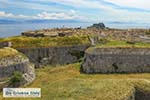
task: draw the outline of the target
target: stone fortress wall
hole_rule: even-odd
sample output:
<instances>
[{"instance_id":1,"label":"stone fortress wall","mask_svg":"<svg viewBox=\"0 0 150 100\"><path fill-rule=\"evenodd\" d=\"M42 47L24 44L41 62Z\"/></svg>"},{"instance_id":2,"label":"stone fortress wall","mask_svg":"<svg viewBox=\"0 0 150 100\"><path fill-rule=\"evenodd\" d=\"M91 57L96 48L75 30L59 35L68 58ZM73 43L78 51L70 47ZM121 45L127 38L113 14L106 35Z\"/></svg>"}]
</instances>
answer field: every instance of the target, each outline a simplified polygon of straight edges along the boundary
<instances>
[{"instance_id":1,"label":"stone fortress wall","mask_svg":"<svg viewBox=\"0 0 150 100\"><path fill-rule=\"evenodd\" d=\"M31 62L35 64L36 67L38 67L46 65L54 65L61 64L61 65L65 64L69 64L74 63L78 61L84 56L84 51L90 46L86 45L82 45L78 46L72 46L58 47L36 48L26 48L16 49L26 55L30 60Z\"/></svg>"},{"instance_id":2,"label":"stone fortress wall","mask_svg":"<svg viewBox=\"0 0 150 100\"><path fill-rule=\"evenodd\" d=\"M81 70L86 73L135 73L150 72L150 48L88 48L85 53L85 57L83 62L82 65Z\"/></svg>"},{"instance_id":3,"label":"stone fortress wall","mask_svg":"<svg viewBox=\"0 0 150 100\"><path fill-rule=\"evenodd\" d=\"M13 71L18 70L24 73L24 72L28 72L30 69L30 67L28 67L30 62L34 64L37 68L42 66L51 65L55 65L59 64L61 65L65 64L69 64L77 62L84 56L84 60L81 66L81 71L87 73L135 73L150 72L150 48L102 48L90 47L87 45L82 45L78 46L69 46L61 47L33 48L22 48L16 49L21 52L26 56L28 57L27 59L23 61L23 60L18 61L18 63L14 64L3 64L4 66L0 67L0 73L1 73L0 77L4 77L8 75L11 75ZM5 62L5 61L6 60L2 61ZM9 60L12 61L14 60Z\"/></svg>"}]
</instances>

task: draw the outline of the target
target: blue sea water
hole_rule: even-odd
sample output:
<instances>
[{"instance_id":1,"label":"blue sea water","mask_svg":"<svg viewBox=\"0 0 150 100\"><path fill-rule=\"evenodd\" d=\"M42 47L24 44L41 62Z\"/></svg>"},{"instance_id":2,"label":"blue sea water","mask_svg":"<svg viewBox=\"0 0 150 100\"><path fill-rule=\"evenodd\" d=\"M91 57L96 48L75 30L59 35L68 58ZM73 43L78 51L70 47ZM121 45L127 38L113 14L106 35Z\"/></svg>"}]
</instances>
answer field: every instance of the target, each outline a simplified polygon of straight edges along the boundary
<instances>
[{"instance_id":1,"label":"blue sea water","mask_svg":"<svg viewBox=\"0 0 150 100\"><path fill-rule=\"evenodd\" d=\"M25 24L0 24L0 38L4 37L17 36L21 34L21 32L27 31L30 30L42 29L51 28L57 28L57 27L59 28L64 26L67 27L77 27L81 26L82 28L86 28L88 26L92 25L92 23L33 23L27 24L27 23ZM112 28L121 28L123 29L128 28L150 28L150 24L115 24L105 23L106 26Z\"/></svg>"}]
</instances>

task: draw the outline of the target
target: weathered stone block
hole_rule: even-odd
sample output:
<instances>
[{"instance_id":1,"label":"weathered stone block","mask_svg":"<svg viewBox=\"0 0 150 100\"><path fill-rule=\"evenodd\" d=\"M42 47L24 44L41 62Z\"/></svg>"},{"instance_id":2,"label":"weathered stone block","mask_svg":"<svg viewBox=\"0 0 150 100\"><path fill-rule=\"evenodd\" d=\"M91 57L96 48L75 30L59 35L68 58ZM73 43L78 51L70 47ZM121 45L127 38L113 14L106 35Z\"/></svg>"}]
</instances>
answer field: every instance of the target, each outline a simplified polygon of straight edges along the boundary
<instances>
[{"instance_id":1,"label":"weathered stone block","mask_svg":"<svg viewBox=\"0 0 150 100\"><path fill-rule=\"evenodd\" d=\"M7 47L11 47L12 45L12 43L10 42L0 42L0 48Z\"/></svg>"}]
</instances>

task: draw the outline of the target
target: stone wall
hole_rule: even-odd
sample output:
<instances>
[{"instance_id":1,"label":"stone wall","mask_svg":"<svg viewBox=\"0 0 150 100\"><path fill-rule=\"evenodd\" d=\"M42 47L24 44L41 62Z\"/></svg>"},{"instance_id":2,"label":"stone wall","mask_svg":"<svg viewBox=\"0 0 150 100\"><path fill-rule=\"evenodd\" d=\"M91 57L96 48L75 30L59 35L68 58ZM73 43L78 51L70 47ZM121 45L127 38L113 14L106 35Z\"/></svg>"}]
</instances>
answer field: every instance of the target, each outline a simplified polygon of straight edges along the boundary
<instances>
[{"instance_id":1,"label":"stone wall","mask_svg":"<svg viewBox=\"0 0 150 100\"><path fill-rule=\"evenodd\" d=\"M0 48L7 47L11 47L12 45L12 43L10 42L0 42Z\"/></svg>"},{"instance_id":2,"label":"stone wall","mask_svg":"<svg viewBox=\"0 0 150 100\"><path fill-rule=\"evenodd\" d=\"M74 63L80 60L80 59L83 55L85 50L90 46L87 45L82 45L78 46L71 46L59 47L55 47L39 48L26 48L16 49L18 50L26 55L30 60L30 61L36 65L36 67L40 67L41 66L50 64L52 65L63 64L67 64Z\"/></svg>"},{"instance_id":3,"label":"stone wall","mask_svg":"<svg viewBox=\"0 0 150 100\"><path fill-rule=\"evenodd\" d=\"M85 57L84 61L81 67L81 71L85 72L86 73L137 73L150 72L150 48L90 48L86 50Z\"/></svg>"}]
</instances>

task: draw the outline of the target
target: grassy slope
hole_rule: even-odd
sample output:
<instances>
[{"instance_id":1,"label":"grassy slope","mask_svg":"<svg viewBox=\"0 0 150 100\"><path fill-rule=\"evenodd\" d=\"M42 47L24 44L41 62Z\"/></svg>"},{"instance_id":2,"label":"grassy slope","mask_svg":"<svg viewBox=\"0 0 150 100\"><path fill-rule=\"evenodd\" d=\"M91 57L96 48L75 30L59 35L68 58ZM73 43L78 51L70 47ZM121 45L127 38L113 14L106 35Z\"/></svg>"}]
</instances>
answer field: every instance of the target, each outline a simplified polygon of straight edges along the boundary
<instances>
[{"instance_id":1,"label":"grassy slope","mask_svg":"<svg viewBox=\"0 0 150 100\"><path fill-rule=\"evenodd\" d=\"M92 75L82 74L79 72L79 68L80 64L70 64L72 65L67 65L63 67L49 67L38 69L36 70L37 76L36 80L33 83L25 87L33 87L37 88L38 87L42 89L42 98L40 99L34 98L24 99L27 100L67 100L65 99L74 100L87 100L91 99L108 100L121 100L126 97L132 92L134 88L132 87L136 86L145 91L150 91L150 84L146 81L138 80L140 79L144 79L149 80L150 78L150 74L100 74ZM15 99L6 99L2 98L2 94L1 92L0 99L1 100L25 100L21 98Z\"/></svg>"},{"instance_id":2,"label":"grassy slope","mask_svg":"<svg viewBox=\"0 0 150 100\"><path fill-rule=\"evenodd\" d=\"M125 41L122 41L112 40L110 41L105 44L98 44L97 47L107 47L105 48L110 47L133 47L146 48L144 47L149 48L150 48L150 43L138 42L134 43L136 44L131 44Z\"/></svg>"},{"instance_id":3,"label":"grassy slope","mask_svg":"<svg viewBox=\"0 0 150 100\"><path fill-rule=\"evenodd\" d=\"M74 36L64 37L52 37L54 38L46 37L37 37L39 38L32 37L28 37L22 36L12 37L0 39L0 43L1 42L9 41L12 42L13 46L13 48L24 48L39 47L43 47L58 46L65 46L76 45L89 44L89 41L87 37L88 36L82 35L83 36L79 35L81 36L77 35L72 35Z\"/></svg>"},{"instance_id":4,"label":"grassy slope","mask_svg":"<svg viewBox=\"0 0 150 100\"><path fill-rule=\"evenodd\" d=\"M13 56L17 54L18 53L15 49L7 48L4 48L0 49L0 59L3 58L10 56Z\"/></svg>"}]
</instances>

